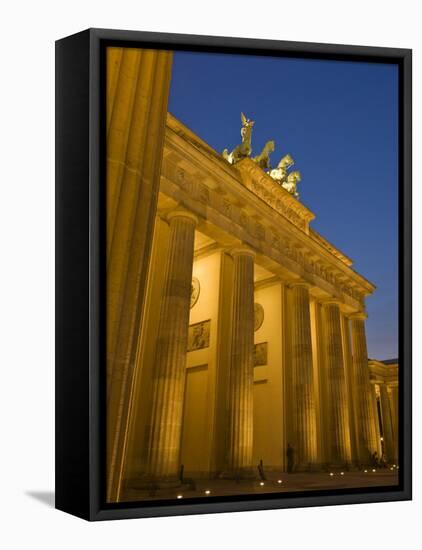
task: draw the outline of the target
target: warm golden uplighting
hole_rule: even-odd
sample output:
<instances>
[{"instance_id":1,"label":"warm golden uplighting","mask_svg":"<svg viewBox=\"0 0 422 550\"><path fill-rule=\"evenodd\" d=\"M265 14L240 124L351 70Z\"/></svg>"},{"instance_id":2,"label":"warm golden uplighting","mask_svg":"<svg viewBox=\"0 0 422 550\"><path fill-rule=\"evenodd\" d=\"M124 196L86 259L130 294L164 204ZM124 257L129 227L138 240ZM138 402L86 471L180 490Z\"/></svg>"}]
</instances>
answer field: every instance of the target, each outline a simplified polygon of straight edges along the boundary
<instances>
[{"instance_id":1,"label":"warm golden uplighting","mask_svg":"<svg viewBox=\"0 0 422 550\"><path fill-rule=\"evenodd\" d=\"M367 358L365 301L375 290L376 286L355 270L352 261L313 228L314 213L298 200L299 171L290 169L295 163L289 154L268 160L275 143L269 140L260 154L252 140L253 121L241 114L241 143L228 143L224 154L213 153L204 140L166 110L172 52L107 48L107 128L106 235L107 273L106 296L107 456L107 497L109 503L194 497L251 494L278 493L276 485L283 486L283 492L385 485L399 476L361 476L399 459L398 444L398 363ZM327 215L336 207L329 189ZM257 121L261 138L267 130Z\"/></svg>"},{"instance_id":2,"label":"warm golden uplighting","mask_svg":"<svg viewBox=\"0 0 422 550\"><path fill-rule=\"evenodd\" d=\"M372 472L376 472L376 469L372 469Z\"/></svg>"}]
</instances>

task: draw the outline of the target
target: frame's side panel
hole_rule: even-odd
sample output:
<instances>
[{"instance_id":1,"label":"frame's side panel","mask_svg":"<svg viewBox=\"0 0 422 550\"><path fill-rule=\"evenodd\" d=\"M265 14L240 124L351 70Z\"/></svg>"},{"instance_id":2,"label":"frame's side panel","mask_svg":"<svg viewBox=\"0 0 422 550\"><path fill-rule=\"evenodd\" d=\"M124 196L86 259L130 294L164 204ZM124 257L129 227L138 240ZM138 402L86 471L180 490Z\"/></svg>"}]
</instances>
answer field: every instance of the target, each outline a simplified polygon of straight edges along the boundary
<instances>
[{"instance_id":1,"label":"frame's side panel","mask_svg":"<svg viewBox=\"0 0 422 550\"><path fill-rule=\"evenodd\" d=\"M90 39L89 30L56 42L56 414L56 508L88 519L89 515L89 197L89 47Z\"/></svg>"},{"instance_id":2,"label":"frame's side panel","mask_svg":"<svg viewBox=\"0 0 422 550\"><path fill-rule=\"evenodd\" d=\"M400 238L399 255L401 262L399 280L400 303L399 316L400 337L399 352L400 367L402 370L399 386L399 407L401 418L399 432L399 447L401 451L401 470L403 485L403 490L408 499L412 499L412 51L408 49L403 57L401 69L402 74L401 81L402 90L400 99L401 119L401 140L400 162L401 176L402 196L399 203L399 232Z\"/></svg>"}]
</instances>

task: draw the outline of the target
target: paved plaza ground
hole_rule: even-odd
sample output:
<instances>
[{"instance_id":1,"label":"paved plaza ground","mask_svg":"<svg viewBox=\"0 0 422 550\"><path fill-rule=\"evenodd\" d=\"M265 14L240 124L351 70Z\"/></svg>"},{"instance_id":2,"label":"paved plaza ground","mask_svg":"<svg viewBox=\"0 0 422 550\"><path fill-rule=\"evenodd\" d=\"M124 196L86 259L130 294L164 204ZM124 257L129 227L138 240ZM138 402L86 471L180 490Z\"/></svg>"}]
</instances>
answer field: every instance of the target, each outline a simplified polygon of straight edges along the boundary
<instances>
[{"instance_id":1,"label":"paved plaza ground","mask_svg":"<svg viewBox=\"0 0 422 550\"><path fill-rule=\"evenodd\" d=\"M170 489L149 490L143 489L133 490L127 494L126 501L191 498L218 496L227 496L251 494L284 493L303 491L388 486L398 485L398 470L380 469L373 470L369 468L366 470L358 471L306 473L294 473L290 474L273 472L266 474L266 480L243 480L238 482L226 479L196 480L187 480L181 487Z\"/></svg>"}]
</instances>

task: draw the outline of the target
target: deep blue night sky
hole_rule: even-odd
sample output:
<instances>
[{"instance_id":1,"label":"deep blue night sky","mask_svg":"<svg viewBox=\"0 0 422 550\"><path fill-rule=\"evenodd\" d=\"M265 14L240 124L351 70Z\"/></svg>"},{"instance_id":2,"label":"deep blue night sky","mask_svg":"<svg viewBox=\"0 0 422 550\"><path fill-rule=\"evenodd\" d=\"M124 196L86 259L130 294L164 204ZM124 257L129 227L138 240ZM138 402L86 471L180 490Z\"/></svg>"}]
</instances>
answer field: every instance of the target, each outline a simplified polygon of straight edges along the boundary
<instances>
[{"instance_id":1,"label":"deep blue night sky","mask_svg":"<svg viewBox=\"0 0 422 550\"><path fill-rule=\"evenodd\" d=\"M368 353L371 358L384 359L398 357L397 315L398 307L398 228L397 203L398 177L398 70L394 65L331 61L308 60L175 52L168 110L220 153L226 146L230 150L240 142L240 110L255 121L252 137L253 154L258 154L267 140L275 139L276 148L271 158L274 166L284 154L290 153L295 160L295 168L302 172L302 180L298 187L302 202L317 215L311 226L354 261L354 268L378 287L374 294L367 299L368 320L367 325Z\"/></svg>"}]
</instances>

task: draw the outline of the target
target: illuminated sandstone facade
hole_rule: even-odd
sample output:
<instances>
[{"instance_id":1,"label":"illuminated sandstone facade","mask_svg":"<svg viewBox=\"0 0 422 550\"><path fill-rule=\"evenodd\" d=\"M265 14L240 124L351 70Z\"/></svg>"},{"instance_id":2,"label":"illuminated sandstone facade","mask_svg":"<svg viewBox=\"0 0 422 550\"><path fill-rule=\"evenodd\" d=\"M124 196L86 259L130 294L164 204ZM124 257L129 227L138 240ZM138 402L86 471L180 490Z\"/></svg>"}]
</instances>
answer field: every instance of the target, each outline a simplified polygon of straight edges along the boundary
<instances>
[{"instance_id":1,"label":"illuminated sandstone facade","mask_svg":"<svg viewBox=\"0 0 422 550\"><path fill-rule=\"evenodd\" d=\"M352 268L352 261L309 226L315 215L248 157L232 165L179 121L165 112L171 59L168 52L143 57L145 78L138 79L139 60L114 47L108 61L116 65L109 84L111 98L117 97L122 77L130 80L134 97L123 90L109 114L109 134L108 163L107 278L108 374L107 431L108 501L125 500L125 488L178 484L182 467L185 476L193 478L248 478L256 475L260 460L267 470L287 471L287 443L294 447L296 471L315 471L327 468L351 468L370 463L373 452L397 463L397 371L394 382L381 377L381 367L368 367L365 330L365 299L376 288ZM132 101L138 92L139 97L154 98L148 109L149 101ZM378 408L384 420L381 436ZM141 81L150 85L137 92ZM126 146L118 148L123 134ZM139 151L144 151L142 162L138 160Z\"/></svg>"},{"instance_id":2,"label":"illuminated sandstone facade","mask_svg":"<svg viewBox=\"0 0 422 550\"><path fill-rule=\"evenodd\" d=\"M135 479L145 472L160 479L178 478L181 463L186 474L193 477L221 475L243 476L254 471L261 458L266 469L286 469L286 443L293 445L297 469L368 464L373 451L381 455L380 437L377 431L376 395L370 383L365 333L365 297L375 288L351 268L351 261L308 227L314 215L247 158L232 167L175 118L168 114L159 197L146 302L144 347L140 369L137 415L131 436L129 478ZM189 326L198 327L208 333L187 351ZM190 310L192 275L199 281L199 298ZM263 319L261 326L254 331L254 303L262 305ZM255 367L254 346L265 344L263 356Z\"/></svg>"}]
</instances>

